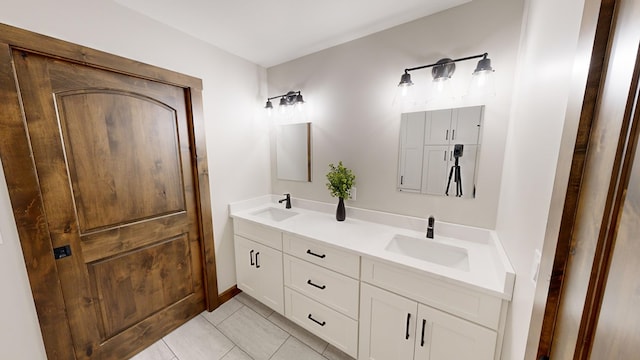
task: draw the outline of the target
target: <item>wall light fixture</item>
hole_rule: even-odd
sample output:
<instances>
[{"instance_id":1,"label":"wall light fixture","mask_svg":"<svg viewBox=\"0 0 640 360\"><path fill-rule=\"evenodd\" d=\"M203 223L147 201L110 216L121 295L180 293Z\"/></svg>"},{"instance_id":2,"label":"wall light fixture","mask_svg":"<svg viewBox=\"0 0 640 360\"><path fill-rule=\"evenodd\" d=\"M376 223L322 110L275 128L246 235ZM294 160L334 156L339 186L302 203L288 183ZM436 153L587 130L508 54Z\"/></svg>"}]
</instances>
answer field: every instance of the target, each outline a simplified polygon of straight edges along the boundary
<instances>
[{"instance_id":1,"label":"wall light fixture","mask_svg":"<svg viewBox=\"0 0 640 360\"><path fill-rule=\"evenodd\" d=\"M485 82L487 76L494 72L493 68L491 66L491 61L488 57L488 53L482 53L484 54L475 55L456 59L444 58L437 61L436 63L405 69L398 86L402 88L402 94L406 95L408 88L414 84L411 79L409 72L427 68L431 68L433 80L437 87L442 88L442 84L450 79L455 71L456 67L455 63L457 62L481 58L478 63L473 73L474 78L478 77L482 79L479 83L481 84Z\"/></svg>"},{"instance_id":2,"label":"wall light fixture","mask_svg":"<svg viewBox=\"0 0 640 360\"><path fill-rule=\"evenodd\" d=\"M293 106L296 108L300 109L305 102L302 95L301 96L301 91L290 91L285 94L269 97L267 100L265 107L270 114L273 109L273 103L270 101L272 100L280 98L279 105L281 110L285 111L288 107Z\"/></svg>"}]
</instances>

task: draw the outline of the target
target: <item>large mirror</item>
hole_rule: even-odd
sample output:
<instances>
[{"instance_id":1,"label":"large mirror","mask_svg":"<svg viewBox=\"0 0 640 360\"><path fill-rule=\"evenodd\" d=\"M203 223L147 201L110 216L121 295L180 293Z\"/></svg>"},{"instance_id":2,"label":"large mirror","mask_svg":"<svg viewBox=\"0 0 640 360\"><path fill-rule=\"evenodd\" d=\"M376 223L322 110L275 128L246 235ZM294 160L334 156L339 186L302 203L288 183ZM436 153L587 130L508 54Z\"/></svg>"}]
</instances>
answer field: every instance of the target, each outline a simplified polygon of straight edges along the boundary
<instances>
[{"instance_id":1,"label":"large mirror","mask_svg":"<svg viewBox=\"0 0 640 360\"><path fill-rule=\"evenodd\" d=\"M476 194L476 187L478 168L478 161L480 150L481 130L484 112L484 106L458 108L406 113L401 114L401 126L397 183L398 191L432 195L466 198L474 198Z\"/></svg>"},{"instance_id":2,"label":"large mirror","mask_svg":"<svg viewBox=\"0 0 640 360\"><path fill-rule=\"evenodd\" d=\"M276 158L277 178L281 180L306 181L311 182L311 123L300 123L296 124L285 124L277 126L276 135Z\"/></svg>"}]
</instances>

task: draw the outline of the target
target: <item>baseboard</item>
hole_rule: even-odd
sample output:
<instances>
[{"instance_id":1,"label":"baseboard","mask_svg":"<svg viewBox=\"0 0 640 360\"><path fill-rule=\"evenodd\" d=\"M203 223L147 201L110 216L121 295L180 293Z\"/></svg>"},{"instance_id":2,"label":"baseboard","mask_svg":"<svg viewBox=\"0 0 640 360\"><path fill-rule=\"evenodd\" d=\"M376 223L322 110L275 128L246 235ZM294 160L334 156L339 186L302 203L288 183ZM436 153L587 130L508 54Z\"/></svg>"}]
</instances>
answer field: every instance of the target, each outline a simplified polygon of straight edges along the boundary
<instances>
[{"instance_id":1,"label":"baseboard","mask_svg":"<svg viewBox=\"0 0 640 360\"><path fill-rule=\"evenodd\" d=\"M242 290L238 289L236 285L234 285L222 293L218 295L218 300L220 305L221 305L226 302L233 298L235 296L242 292Z\"/></svg>"}]
</instances>

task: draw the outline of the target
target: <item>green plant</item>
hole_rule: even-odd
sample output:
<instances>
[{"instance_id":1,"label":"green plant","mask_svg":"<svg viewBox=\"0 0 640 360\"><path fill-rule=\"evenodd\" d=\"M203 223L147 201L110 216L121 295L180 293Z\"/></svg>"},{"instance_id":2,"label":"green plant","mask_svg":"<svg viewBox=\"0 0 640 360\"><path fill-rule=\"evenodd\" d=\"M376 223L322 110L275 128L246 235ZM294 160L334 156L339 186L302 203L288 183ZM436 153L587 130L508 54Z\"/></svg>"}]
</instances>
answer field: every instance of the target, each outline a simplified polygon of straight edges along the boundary
<instances>
[{"instance_id":1,"label":"green plant","mask_svg":"<svg viewBox=\"0 0 640 360\"><path fill-rule=\"evenodd\" d=\"M333 164L329 164L330 171L326 175L328 181L326 184L331 194L331 196L346 199L348 199L350 194L350 190L353 185L355 185L355 176L350 169L344 167L341 160L337 166Z\"/></svg>"}]
</instances>

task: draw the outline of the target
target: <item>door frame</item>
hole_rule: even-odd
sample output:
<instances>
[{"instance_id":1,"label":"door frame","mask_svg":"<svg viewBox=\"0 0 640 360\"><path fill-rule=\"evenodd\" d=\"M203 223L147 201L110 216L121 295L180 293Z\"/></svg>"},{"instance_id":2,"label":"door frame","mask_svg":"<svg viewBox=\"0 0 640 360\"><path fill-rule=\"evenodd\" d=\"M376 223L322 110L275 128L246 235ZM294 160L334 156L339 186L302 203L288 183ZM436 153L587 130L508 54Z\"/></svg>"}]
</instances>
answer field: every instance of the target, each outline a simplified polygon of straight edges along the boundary
<instances>
[{"instance_id":1,"label":"door frame","mask_svg":"<svg viewBox=\"0 0 640 360\"><path fill-rule=\"evenodd\" d=\"M75 359L74 349L49 233L45 219L45 213L36 170L32 155L22 107L20 92L13 67L12 50L23 50L37 53L53 58L179 87L184 89L190 138L191 158L193 168L199 225L199 232L202 238L202 257L206 308L211 311L219 306L210 191L202 98L202 80L197 78L175 72L6 25L0 23L0 116L0 132L4 135L0 145L0 153L16 224L46 352L49 359Z\"/></svg>"},{"instance_id":2,"label":"door frame","mask_svg":"<svg viewBox=\"0 0 640 360\"><path fill-rule=\"evenodd\" d=\"M590 63L584 86L571 94L567 122L574 122L565 127L565 133L569 127L573 138L565 134L567 143L563 146L572 153L565 164L569 170L565 173L557 172L553 196L556 207L551 209L545 239L543 261L546 256L550 270L549 282L538 285L532 321L532 329L529 334L527 354L531 359L534 354L536 359L549 359L555 336L556 326L561 316L561 300L571 280L568 273L571 258L574 251L574 235L580 198L584 179L589 148L597 145L598 140L590 136L597 123L597 111L601 101L600 94L605 80L618 8L620 0L586 0L580 39L588 46ZM632 121L631 103L627 102L620 126L610 130L620 132L610 181L602 191L606 191L606 203L602 213L602 222L597 237L592 268L589 274L589 285L584 300L584 308L580 309L581 321L575 345L575 358L584 359L588 358L593 337L615 240L613 233L618 219L617 211L622 202L620 185L627 179L630 168L629 156L635 150L631 141L637 134L637 123L632 129L632 123L637 122L638 113ZM630 91L635 93L640 64L636 64ZM567 149L570 141L573 148ZM569 116L574 115L575 120Z\"/></svg>"}]
</instances>

